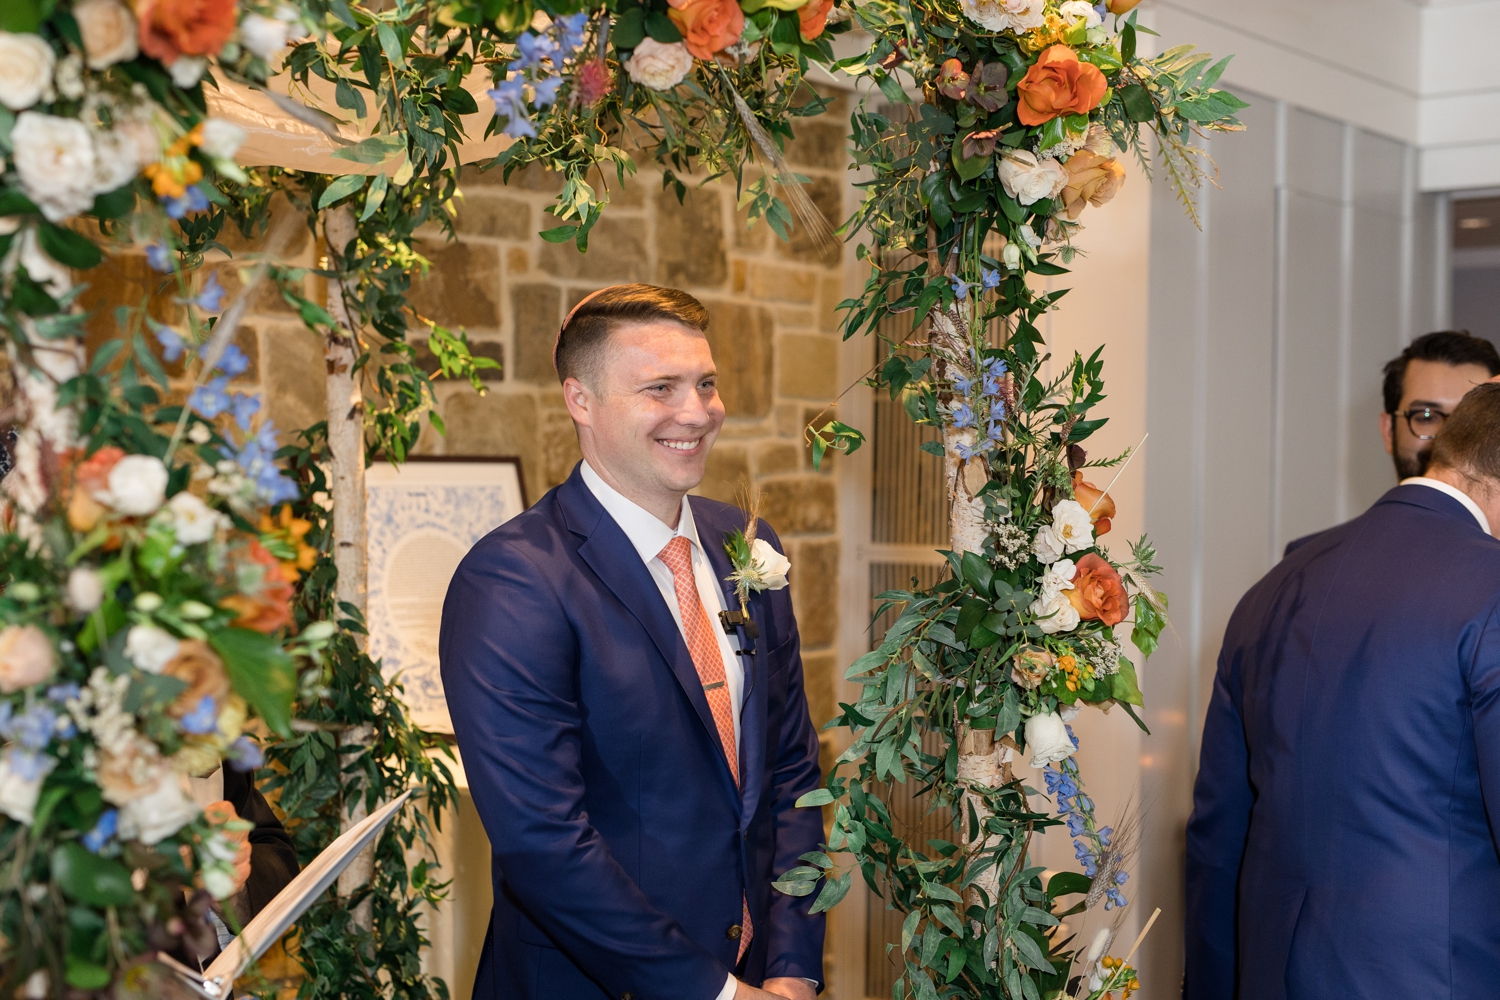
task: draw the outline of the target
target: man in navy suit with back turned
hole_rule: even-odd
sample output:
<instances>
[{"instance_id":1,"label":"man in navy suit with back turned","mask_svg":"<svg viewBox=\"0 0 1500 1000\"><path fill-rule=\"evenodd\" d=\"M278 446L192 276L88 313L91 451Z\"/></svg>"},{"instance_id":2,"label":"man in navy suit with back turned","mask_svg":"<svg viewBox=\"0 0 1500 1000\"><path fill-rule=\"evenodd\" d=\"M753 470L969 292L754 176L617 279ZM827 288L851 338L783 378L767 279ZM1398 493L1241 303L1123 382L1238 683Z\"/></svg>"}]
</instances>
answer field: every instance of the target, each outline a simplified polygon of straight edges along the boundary
<instances>
[{"instance_id":1,"label":"man in navy suit with back turned","mask_svg":"<svg viewBox=\"0 0 1500 1000\"><path fill-rule=\"evenodd\" d=\"M492 847L494 907L473 993L475 1000L772 1000L810 1000L821 987L824 921L804 899L777 894L770 883L823 840L820 810L794 807L797 798L819 786L818 745L805 698L797 628L786 586L752 594L747 624L725 621L720 611L738 611L724 538L747 525L744 511L686 493L699 484L724 419L703 306L685 292L625 284L598 291L575 307L559 334L554 360L584 458L566 482L477 544L457 569L444 603L440 653L444 687L469 783ZM759 521L757 535L781 551L773 530Z\"/></svg>"},{"instance_id":2,"label":"man in navy suit with back turned","mask_svg":"<svg viewBox=\"0 0 1500 1000\"><path fill-rule=\"evenodd\" d=\"M1492 997L1500 991L1500 551L1491 527L1500 525L1500 383L1470 390L1437 435L1426 477L1405 481L1359 517L1296 548L1242 600L1228 625L1205 727L1192 816L1187 827L1186 1000L1363 1000Z\"/></svg>"}]
</instances>

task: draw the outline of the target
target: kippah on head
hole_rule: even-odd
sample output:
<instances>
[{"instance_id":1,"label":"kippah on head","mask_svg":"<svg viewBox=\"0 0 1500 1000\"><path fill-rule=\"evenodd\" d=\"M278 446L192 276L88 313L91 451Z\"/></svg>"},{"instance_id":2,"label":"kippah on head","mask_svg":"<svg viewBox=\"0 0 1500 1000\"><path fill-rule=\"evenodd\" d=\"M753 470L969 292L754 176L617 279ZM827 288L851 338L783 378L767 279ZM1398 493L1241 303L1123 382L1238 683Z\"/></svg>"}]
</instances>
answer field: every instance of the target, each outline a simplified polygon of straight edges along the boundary
<instances>
[{"instance_id":1,"label":"kippah on head","mask_svg":"<svg viewBox=\"0 0 1500 1000\"><path fill-rule=\"evenodd\" d=\"M708 312L697 299L683 291L644 284L622 284L603 288L587 296L572 309L560 328L553 352L553 359L560 383L572 377L584 382L597 375L597 368L609 335L621 325L632 323L669 322L706 332L709 321Z\"/></svg>"},{"instance_id":2,"label":"kippah on head","mask_svg":"<svg viewBox=\"0 0 1500 1000\"><path fill-rule=\"evenodd\" d=\"M1486 382L1468 392L1438 433L1433 445L1432 464L1500 483L1500 382Z\"/></svg>"}]
</instances>

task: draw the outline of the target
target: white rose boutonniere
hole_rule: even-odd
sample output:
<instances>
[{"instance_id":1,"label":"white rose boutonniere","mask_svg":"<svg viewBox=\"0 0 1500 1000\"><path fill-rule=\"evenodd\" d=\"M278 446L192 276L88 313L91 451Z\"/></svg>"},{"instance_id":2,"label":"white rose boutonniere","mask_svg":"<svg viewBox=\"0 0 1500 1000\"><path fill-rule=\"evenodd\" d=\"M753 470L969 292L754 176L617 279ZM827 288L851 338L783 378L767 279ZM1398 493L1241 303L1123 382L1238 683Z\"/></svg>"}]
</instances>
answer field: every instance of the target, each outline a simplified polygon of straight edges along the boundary
<instances>
[{"instance_id":1,"label":"white rose boutonniere","mask_svg":"<svg viewBox=\"0 0 1500 1000\"><path fill-rule=\"evenodd\" d=\"M754 537L754 520L749 533L737 530L726 536L724 546L735 569L730 578L735 582L737 593L743 606L752 592L758 593L767 590L779 590L788 586L789 559L777 551L765 540Z\"/></svg>"}]
</instances>

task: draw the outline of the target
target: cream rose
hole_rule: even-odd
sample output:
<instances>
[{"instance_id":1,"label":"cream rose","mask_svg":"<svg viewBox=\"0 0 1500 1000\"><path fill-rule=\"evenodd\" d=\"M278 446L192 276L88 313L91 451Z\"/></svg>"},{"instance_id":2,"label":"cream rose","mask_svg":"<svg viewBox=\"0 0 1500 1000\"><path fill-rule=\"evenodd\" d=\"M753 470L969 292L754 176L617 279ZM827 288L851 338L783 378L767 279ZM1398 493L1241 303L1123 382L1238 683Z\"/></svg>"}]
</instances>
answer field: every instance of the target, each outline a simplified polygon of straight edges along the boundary
<instances>
[{"instance_id":1,"label":"cream rose","mask_svg":"<svg viewBox=\"0 0 1500 1000\"><path fill-rule=\"evenodd\" d=\"M30 769L33 773L29 777L13 766L14 749L0 758L0 811L26 826L32 825L42 783L47 775L56 765L55 759L46 756L40 757L37 764Z\"/></svg>"},{"instance_id":2,"label":"cream rose","mask_svg":"<svg viewBox=\"0 0 1500 1000\"><path fill-rule=\"evenodd\" d=\"M1044 0L961 0L961 6L965 15L979 25L992 31L1011 31L1018 34L1040 27L1045 23Z\"/></svg>"},{"instance_id":3,"label":"cream rose","mask_svg":"<svg viewBox=\"0 0 1500 1000\"><path fill-rule=\"evenodd\" d=\"M756 579L752 584L757 590L780 590L788 585L788 573L791 564L788 558L777 551L764 539L756 538L751 547L751 568Z\"/></svg>"},{"instance_id":4,"label":"cream rose","mask_svg":"<svg viewBox=\"0 0 1500 1000\"><path fill-rule=\"evenodd\" d=\"M188 823L197 818L201 811L188 793L186 777L160 766L154 774L154 781L146 787L142 793L121 807L119 816L118 835L123 840L135 839L146 845L153 845L174 834Z\"/></svg>"},{"instance_id":5,"label":"cream rose","mask_svg":"<svg viewBox=\"0 0 1500 1000\"><path fill-rule=\"evenodd\" d=\"M40 208L47 219L56 224L91 208L94 196L95 154L90 128L78 120L25 111L19 115L11 136L14 165L23 190ZM0 54L0 66L4 66L4 57Z\"/></svg>"},{"instance_id":6,"label":"cream rose","mask_svg":"<svg viewBox=\"0 0 1500 1000\"><path fill-rule=\"evenodd\" d=\"M81 566L74 568L69 575L66 587L67 602L76 611L86 614L90 613L102 606L104 590L104 582L99 573L92 568Z\"/></svg>"},{"instance_id":7,"label":"cream rose","mask_svg":"<svg viewBox=\"0 0 1500 1000\"><path fill-rule=\"evenodd\" d=\"M95 164L93 187L95 193L100 194L116 190L134 179L141 167L133 137L123 132L115 130L95 129L92 135L94 144Z\"/></svg>"},{"instance_id":8,"label":"cream rose","mask_svg":"<svg viewBox=\"0 0 1500 1000\"><path fill-rule=\"evenodd\" d=\"M1065 591L1073 589L1076 567L1072 560L1058 559L1050 565L1039 581L1040 597L1044 602L1050 602Z\"/></svg>"},{"instance_id":9,"label":"cream rose","mask_svg":"<svg viewBox=\"0 0 1500 1000\"><path fill-rule=\"evenodd\" d=\"M0 631L0 692L9 694L46 681L52 676L57 664L56 653L46 633L34 625L11 625Z\"/></svg>"},{"instance_id":10,"label":"cream rose","mask_svg":"<svg viewBox=\"0 0 1500 1000\"><path fill-rule=\"evenodd\" d=\"M1065 555L1069 555L1090 547L1095 543L1091 515L1076 500L1060 500L1053 508L1053 523L1039 529L1033 549L1043 566L1053 562Z\"/></svg>"},{"instance_id":11,"label":"cream rose","mask_svg":"<svg viewBox=\"0 0 1500 1000\"><path fill-rule=\"evenodd\" d=\"M37 103L47 91L52 81L56 59L52 49L39 35L28 33L20 34L0 31L0 104L14 111L21 111Z\"/></svg>"},{"instance_id":12,"label":"cream rose","mask_svg":"<svg viewBox=\"0 0 1500 1000\"><path fill-rule=\"evenodd\" d=\"M1102 24L1102 18L1094 6L1085 0L1067 0L1059 6L1058 13L1064 20L1075 23L1080 19L1084 20L1086 28L1092 28Z\"/></svg>"},{"instance_id":13,"label":"cream rose","mask_svg":"<svg viewBox=\"0 0 1500 1000\"><path fill-rule=\"evenodd\" d=\"M119 513L129 516L144 516L154 513L163 503L169 475L163 462L154 456L142 455L127 455L118 462L110 472L107 491L102 501Z\"/></svg>"},{"instance_id":14,"label":"cream rose","mask_svg":"<svg viewBox=\"0 0 1500 1000\"><path fill-rule=\"evenodd\" d=\"M1017 200L1022 206L1028 206L1044 199L1054 198L1062 192L1068 181L1068 173L1054 159L1044 159L1039 162L1035 155L1024 149L1003 154L998 167L999 178L1006 193Z\"/></svg>"},{"instance_id":15,"label":"cream rose","mask_svg":"<svg viewBox=\"0 0 1500 1000\"><path fill-rule=\"evenodd\" d=\"M78 24L89 66L93 70L102 70L113 64L134 59L138 54L138 25L130 9L118 0L84 0L73 7L73 14Z\"/></svg>"},{"instance_id":16,"label":"cream rose","mask_svg":"<svg viewBox=\"0 0 1500 1000\"><path fill-rule=\"evenodd\" d=\"M648 37L642 40L629 59L624 62L624 68L634 82L657 91L667 91L678 85L692 68L693 57L680 42L660 43Z\"/></svg>"},{"instance_id":17,"label":"cream rose","mask_svg":"<svg viewBox=\"0 0 1500 1000\"><path fill-rule=\"evenodd\" d=\"M257 56L269 62L286 47L289 28L288 24L284 21L252 12L244 15L239 25L239 39L242 46Z\"/></svg>"},{"instance_id":18,"label":"cream rose","mask_svg":"<svg viewBox=\"0 0 1500 1000\"><path fill-rule=\"evenodd\" d=\"M179 640L164 630L152 625L136 625L131 628L127 636L124 655L140 669L148 673L159 674L167 664L179 654L181 644Z\"/></svg>"},{"instance_id":19,"label":"cream rose","mask_svg":"<svg viewBox=\"0 0 1500 1000\"><path fill-rule=\"evenodd\" d=\"M1044 634L1056 634L1069 632L1077 628L1081 620L1079 614L1067 597L1062 593L1048 600L1038 599L1032 603L1028 611Z\"/></svg>"},{"instance_id":20,"label":"cream rose","mask_svg":"<svg viewBox=\"0 0 1500 1000\"><path fill-rule=\"evenodd\" d=\"M1025 730L1026 743L1032 754L1030 765L1038 769L1073 756L1077 749L1067 731L1066 724L1056 712L1032 716L1026 721Z\"/></svg>"},{"instance_id":21,"label":"cream rose","mask_svg":"<svg viewBox=\"0 0 1500 1000\"><path fill-rule=\"evenodd\" d=\"M176 540L183 545L192 545L206 542L213 538L221 524L222 517L195 495L185 491L177 494L166 504L166 511L170 513Z\"/></svg>"}]
</instances>

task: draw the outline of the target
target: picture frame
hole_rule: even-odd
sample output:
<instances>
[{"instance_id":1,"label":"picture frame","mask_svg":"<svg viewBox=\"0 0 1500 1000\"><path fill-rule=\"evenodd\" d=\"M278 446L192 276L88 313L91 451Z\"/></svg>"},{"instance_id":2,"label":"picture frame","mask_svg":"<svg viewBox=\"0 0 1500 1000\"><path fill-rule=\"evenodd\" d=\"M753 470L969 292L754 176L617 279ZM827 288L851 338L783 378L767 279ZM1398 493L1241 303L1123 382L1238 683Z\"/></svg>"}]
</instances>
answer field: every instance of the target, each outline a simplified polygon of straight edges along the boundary
<instances>
[{"instance_id":1,"label":"picture frame","mask_svg":"<svg viewBox=\"0 0 1500 1000\"><path fill-rule=\"evenodd\" d=\"M399 466L377 461L366 473L367 597L370 657L381 663L384 676L401 680L413 724L429 731L451 736L453 730L439 674L438 644L442 607L450 579L466 552L485 535L527 507L520 458L505 456L412 456Z\"/></svg>"}]
</instances>

